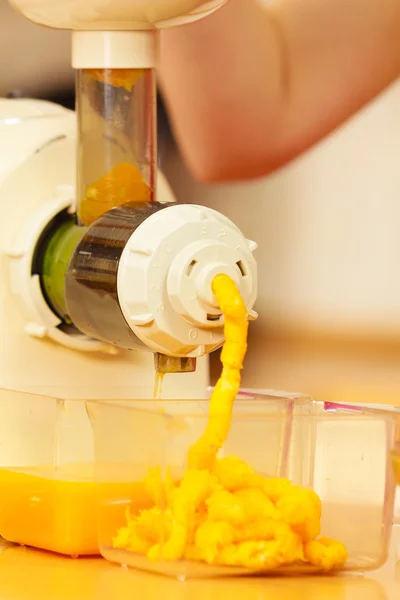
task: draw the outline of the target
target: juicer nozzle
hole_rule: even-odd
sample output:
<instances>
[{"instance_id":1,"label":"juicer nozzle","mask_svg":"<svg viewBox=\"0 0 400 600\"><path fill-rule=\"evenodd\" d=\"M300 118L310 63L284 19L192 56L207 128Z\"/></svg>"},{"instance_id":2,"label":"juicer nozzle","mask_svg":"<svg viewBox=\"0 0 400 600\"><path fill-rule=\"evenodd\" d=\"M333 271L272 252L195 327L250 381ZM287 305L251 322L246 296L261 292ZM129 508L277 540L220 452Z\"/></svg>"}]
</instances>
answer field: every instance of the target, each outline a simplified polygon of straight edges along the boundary
<instances>
[{"instance_id":1,"label":"juicer nozzle","mask_svg":"<svg viewBox=\"0 0 400 600\"><path fill-rule=\"evenodd\" d=\"M195 372L196 368L196 358L190 357L172 357L156 352L154 355L154 365L156 372L165 374L178 373L190 373Z\"/></svg>"}]
</instances>

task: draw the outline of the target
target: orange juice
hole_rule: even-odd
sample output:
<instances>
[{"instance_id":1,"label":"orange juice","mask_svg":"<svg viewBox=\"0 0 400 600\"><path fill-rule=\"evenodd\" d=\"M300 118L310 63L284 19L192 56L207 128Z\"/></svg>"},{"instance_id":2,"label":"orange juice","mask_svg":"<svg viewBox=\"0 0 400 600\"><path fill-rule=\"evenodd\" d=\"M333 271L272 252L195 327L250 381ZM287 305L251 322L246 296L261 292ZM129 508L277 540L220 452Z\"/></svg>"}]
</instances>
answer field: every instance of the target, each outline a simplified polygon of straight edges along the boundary
<instances>
[{"instance_id":1,"label":"orange juice","mask_svg":"<svg viewBox=\"0 0 400 600\"><path fill-rule=\"evenodd\" d=\"M54 476L54 470L49 467L9 469L0 469L0 535L8 541L30 546L70 556L100 555L97 531L97 512L102 503L107 503L108 498L120 498L121 502L108 505L106 510L102 511L101 518L107 517L106 527L113 533L123 522L127 505L137 509L150 507L151 503L142 483L118 482L95 484L88 465L70 465Z\"/></svg>"}]
</instances>

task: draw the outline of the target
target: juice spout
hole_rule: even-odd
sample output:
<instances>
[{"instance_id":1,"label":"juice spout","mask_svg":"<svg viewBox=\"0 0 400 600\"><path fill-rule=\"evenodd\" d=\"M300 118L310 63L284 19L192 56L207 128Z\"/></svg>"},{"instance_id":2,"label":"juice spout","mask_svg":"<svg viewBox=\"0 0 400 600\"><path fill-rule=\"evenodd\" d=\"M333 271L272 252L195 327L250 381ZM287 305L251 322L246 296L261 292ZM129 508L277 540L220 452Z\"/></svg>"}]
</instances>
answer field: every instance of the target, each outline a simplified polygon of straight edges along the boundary
<instances>
[{"instance_id":1,"label":"juice spout","mask_svg":"<svg viewBox=\"0 0 400 600\"><path fill-rule=\"evenodd\" d=\"M159 353L154 353L154 364L156 372L161 373L190 373L195 372L196 368L196 358L188 357L172 357Z\"/></svg>"}]
</instances>

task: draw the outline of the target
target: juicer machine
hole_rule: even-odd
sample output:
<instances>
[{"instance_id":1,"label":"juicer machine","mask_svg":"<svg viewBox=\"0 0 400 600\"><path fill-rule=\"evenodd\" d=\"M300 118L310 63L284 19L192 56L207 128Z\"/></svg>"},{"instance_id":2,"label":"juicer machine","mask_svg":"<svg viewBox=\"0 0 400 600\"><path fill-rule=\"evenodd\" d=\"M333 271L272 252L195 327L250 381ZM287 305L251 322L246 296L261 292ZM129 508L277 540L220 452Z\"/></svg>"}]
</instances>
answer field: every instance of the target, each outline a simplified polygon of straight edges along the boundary
<instances>
[{"instance_id":1,"label":"juicer machine","mask_svg":"<svg viewBox=\"0 0 400 600\"><path fill-rule=\"evenodd\" d=\"M155 76L158 29L201 19L220 7L222 0L9 0L25 17L41 25L72 30L72 63L77 72L77 114L54 104L30 100L0 100L0 324L0 499L0 534L6 540L75 557L100 553L111 561L142 567L134 553L120 561L111 555L111 541L117 529L116 510L124 514L132 499L132 482L140 481L151 465L186 466L186 448L202 433L207 416L208 354L223 344L223 320L210 286L215 275L225 273L237 283L252 320L257 292L257 271L253 253L256 247L228 218L205 207L178 203L157 165ZM350 556L345 568L367 570L382 565L386 561L392 525L395 488L388 449L398 451L399 425L397 412L316 402L302 396L241 390L229 440L229 453L247 460L257 472L287 478L316 491L324 506L322 529L324 536L340 537ZM179 374L166 378L162 397L204 401L164 403L165 412L144 410L134 402L117 402L153 398L155 371ZM184 578L196 571L196 564L154 562L150 569Z\"/></svg>"},{"instance_id":2,"label":"juicer machine","mask_svg":"<svg viewBox=\"0 0 400 600\"><path fill-rule=\"evenodd\" d=\"M256 283L255 243L246 239L233 222L207 207L176 203L173 194L161 172L157 170L156 91L157 32L160 28L181 25L206 16L224 4L224 0L114 0L74 1L12 0L11 4L27 18L41 25L72 30L72 63L76 71L77 114L49 102L0 99L0 205L4 212L0 225L1 274L0 332L0 388L69 399L152 398L155 371L181 374L165 381L164 397L204 398L208 381L207 355L223 344L223 321L210 285L215 276L224 272L236 282L248 307L250 319L255 317Z\"/></svg>"}]
</instances>

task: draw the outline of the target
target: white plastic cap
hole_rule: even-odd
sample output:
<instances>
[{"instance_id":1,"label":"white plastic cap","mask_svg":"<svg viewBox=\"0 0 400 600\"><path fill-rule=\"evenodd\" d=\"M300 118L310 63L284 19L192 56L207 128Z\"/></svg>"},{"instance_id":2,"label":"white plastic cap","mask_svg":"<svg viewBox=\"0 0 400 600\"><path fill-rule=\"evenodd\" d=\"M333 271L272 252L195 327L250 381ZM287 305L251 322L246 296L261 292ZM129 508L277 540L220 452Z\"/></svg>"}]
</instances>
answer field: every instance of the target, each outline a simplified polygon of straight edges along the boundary
<instances>
[{"instance_id":1,"label":"white plastic cap","mask_svg":"<svg viewBox=\"0 0 400 600\"><path fill-rule=\"evenodd\" d=\"M72 66L76 69L148 69L155 68L157 64L157 36L155 30L140 30L136 31L72 31Z\"/></svg>"},{"instance_id":2,"label":"white plastic cap","mask_svg":"<svg viewBox=\"0 0 400 600\"><path fill-rule=\"evenodd\" d=\"M228 219L212 209L193 205L176 205L164 209L145 220L132 235L125 247L120 259L117 284L119 302L126 321L138 338L155 351L172 356L200 356L213 351L223 344L223 320L211 286L213 278L219 274L226 274L237 283L248 310L249 320L257 317L253 309L257 293L257 270L253 253L257 246L254 242L247 240L236 226Z\"/></svg>"}]
</instances>

